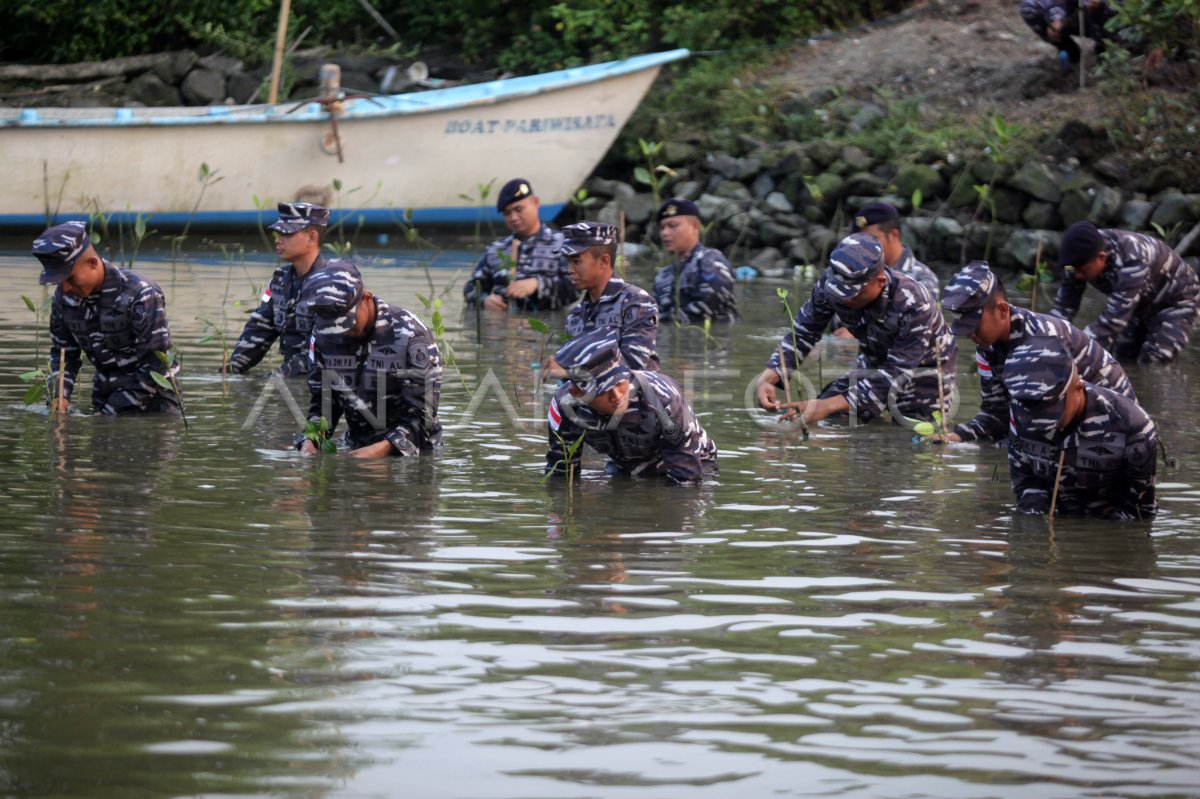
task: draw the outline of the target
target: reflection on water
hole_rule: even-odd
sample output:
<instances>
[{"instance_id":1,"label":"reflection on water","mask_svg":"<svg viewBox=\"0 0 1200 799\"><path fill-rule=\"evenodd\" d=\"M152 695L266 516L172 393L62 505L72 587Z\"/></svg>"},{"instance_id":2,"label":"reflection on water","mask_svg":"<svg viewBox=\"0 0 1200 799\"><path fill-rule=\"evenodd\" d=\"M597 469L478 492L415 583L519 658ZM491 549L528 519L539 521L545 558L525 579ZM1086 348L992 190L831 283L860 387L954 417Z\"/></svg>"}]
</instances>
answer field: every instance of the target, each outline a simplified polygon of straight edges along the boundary
<instances>
[{"instance_id":1,"label":"reflection on water","mask_svg":"<svg viewBox=\"0 0 1200 799\"><path fill-rule=\"evenodd\" d=\"M721 452L721 482L694 491L606 478L595 455L574 495L541 481L544 400L528 365L539 357L539 338L518 315L486 314L480 335L453 285L443 308L458 367L445 378L445 452L419 461L304 460L288 449L297 423L278 390L254 413L267 384L264 370L222 382L219 343L196 344L208 318L235 336L273 263L194 251L186 261L144 260L140 270L162 284L184 365L191 431L168 419L53 419L23 404L19 374L35 366L34 322L18 295L40 298L36 265L13 251L0 256L0 274L12 289L0 307L0 419L9 439L0 545L0 794L95 796L236 794L447 797L754 796L939 797L1186 796L1200 791L1200 578L1198 433L1191 419L1198 358L1194 348L1171 370L1132 369L1131 377L1181 467L1161 474L1161 514L1152 527L1014 518L1002 449L970 447L931 451L897 427L820 427L808 441L785 435L744 406L745 391L786 322L772 284L741 285L744 322L712 331L665 328L659 344L667 370L684 384ZM427 275L416 256L377 252L363 273L376 294L429 318L418 298L466 273L472 253L444 252ZM835 341L804 371L814 383L829 379L853 354ZM963 414L978 406L976 377L964 377ZM487 395L469 393L491 371ZM303 384L286 386L304 409Z\"/></svg>"}]
</instances>

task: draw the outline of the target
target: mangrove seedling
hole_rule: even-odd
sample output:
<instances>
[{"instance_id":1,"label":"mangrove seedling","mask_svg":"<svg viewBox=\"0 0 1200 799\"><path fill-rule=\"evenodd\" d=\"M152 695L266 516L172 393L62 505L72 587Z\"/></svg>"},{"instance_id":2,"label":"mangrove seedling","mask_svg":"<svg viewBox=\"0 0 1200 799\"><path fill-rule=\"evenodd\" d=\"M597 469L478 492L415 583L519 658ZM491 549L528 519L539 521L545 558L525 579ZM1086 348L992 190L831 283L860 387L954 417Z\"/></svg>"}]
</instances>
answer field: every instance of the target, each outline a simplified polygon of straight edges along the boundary
<instances>
[{"instance_id":1,"label":"mangrove seedling","mask_svg":"<svg viewBox=\"0 0 1200 799\"><path fill-rule=\"evenodd\" d=\"M558 467L562 467L566 474L568 485L568 492L573 494L573 486L575 473L579 465L576 458L584 442L584 436L582 432L573 442L569 442L557 431L553 431L563 450L563 457L554 463L543 477L543 483L558 471Z\"/></svg>"},{"instance_id":2,"label":"mangrove seedling","mask_svg":"<svg viewBox=\"0 0 1200 799\"><path fill-rule=\"evenodd\" d=\"M46 395L46 384L49 372L49 363L44 369L40 364L40 341L42 321L42 314L49 309L51 297L47 296L40 305L25 295L20 296L29 311L35 315L35 352L34 369L20 374L20 380L30 384L24 399L25 404L34 404L40 402Z\"/></svg>"},{"instance_id":3,"label":"mangrove seedling","mask_svg":"<svg viewBox=\"0 0 1200 799\"><path fill-rule=\"evenodd\" d=\"M798 343L793 322L795 316L788 301L789 291L785 288L780 287L775 290L784 306L790 327L794 352L799 353ZM796 417L800 423L803 437L807 439L809 435L809 429L802 413L798 413ZM787 379L786 374L787 367L783 357L782 346L779 350L781 373L784 373L785 387ZM820 365L820 359L817 364Z\"/></svg>"},{"instance_id":4,"label":"mangrove seedling","mask_svg":"<svg viewBox=\"0 0 1200 799\"><path fill-rule=\"evenodd\" d=\"M659 163L658 159L664 147L664 143L660 141L652 142L639 138L638 142L641 153L645 161L645 165L636 167L633 172L635 180L650 187L653 199L653 207L658 208L662 202L661 192L668 178L675 178L677 173L667 165Z\"/></svg>"},{"instance_id":5,"label":"mangrove seedling","mask_svg":"<svg viewBox=\"0 0 1200 799\"><path fill-rule=\"evenodd\" d=\"M528 326L537 333L539 334L539 351L536 363L532 364L535 371L540 369L545 359L545 353L546 345L551 335L551 331L548 325L544 322L531 316L527 321Z\"/></svg>"},{"instance_id":6,"label":"mangrove seedling","mask_svg":"<svg viewBox=\"0 0 1200 799\"><path fill-rule=\"evenodd\" d=\"M253 194L252 201L256 210L256 222L257 228L260 238L263 242L265 251L269 253L274 249L263 222L263 213L271 209L272 203L266 198L260 198L257 194Z\"/></svg>"},{"instance_id":7,"label":"mangrove seedling","mask_svg":"<svg viewBox=\"0 0 1200 799\"><path fill-rule=\"evenodd\" d=\"M322 246L338 257L344 257L348 256L352 248L352 243L349 241L342 241L340 242L327 242Z\"/></svg>"},{"instance_id":8,"label":"mangrove seedling","mask_svg":"<svg viewBox=\"0 0 1200 799\"><path fill-rule=\"evenodd\" d=\"M194 317L203 323L203 336L195 341L196 344L206 344L216 339L220 341L222 352L222 358L221 371L223 388L224 388L226 371L229 360L229 348L226 336L222 328L207 318L198 317Z\"/></svg>"},{"instance_id":9,"label":"mangrove seedling","mask_svg":"<svg viewBox=\"0 0 1200 799\"><path fill-rule=\"evenodd\" d=\"M599 201L597 197L590 196L586 188L579 188L569 199L569 204L574 209L576 222L585 220L587 210L596 205Z\"/></svg>"},{"instance_id":10,"label":"mangrove seedling","mask_svg":"<svg viewBox=\"0 0 1200 799\"><path fill-rule=\"evenodd\" d=\"M321 453L334 454L337 450L337 444L330 436L330 424L326 418L322 417L320 419L308 421L303 431L303 435L308 441L312 442Z\"/></svg>"},{"instance_id":11,"label":"mangrove seedling","mask_svg":"<svg viewBox=\"0 0 1200 799\"><path fill-rule=\"evenodd\" d=\"M178 360L181 364L182 358L176 347L172 347L165 353L160 351L155 353L164 367L166 374L156 371L151 371L151 377L157 385L166 390L173 390L179 402L181 415L186 430L190 427L186 415L183 395L178 383L176 372L170 367Z\"/></svg>"},{"instance_id":12,"label":"mangrove seedling","mask_svg":"<svg viewBox=\"0 0 1200 799\"><path fill-rule=\"evenodd\" d=\"M485 184L481 183L476 184L476 193L473 195L466 193L461 193L457 196L466 202L486 208L489 204L489 197L497 179L498 178L494 177ZM474 237L475 241L475 246L479 246L483 214L477 212L476 217Z\"/></svg>"}]
</instances>

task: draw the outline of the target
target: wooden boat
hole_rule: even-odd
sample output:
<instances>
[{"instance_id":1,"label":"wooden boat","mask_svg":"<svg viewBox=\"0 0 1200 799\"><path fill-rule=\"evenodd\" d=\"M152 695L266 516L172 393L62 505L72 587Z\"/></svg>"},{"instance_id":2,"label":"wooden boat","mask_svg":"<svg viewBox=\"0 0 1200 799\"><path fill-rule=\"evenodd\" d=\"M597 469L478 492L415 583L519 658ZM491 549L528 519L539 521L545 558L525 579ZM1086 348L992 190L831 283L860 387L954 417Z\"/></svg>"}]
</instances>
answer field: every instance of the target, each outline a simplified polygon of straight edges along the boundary
<instances>
[{"instance_id":1,"label":"wooden boat","mask_svg":"<svg viewBox=\"0 0 1200 799\"><path fill-rule=\"evenodd\" d=\"M307 200L329 205L350 224L389 225L409 214L413 223L468 224L495 217L494 198L501 184L516 175L529 179L543 202L545 219L557 213L595 168L664 65L689 55L682 49L525 77L405 94L282 104L175 108L0 109L0 149L6 174L0 198L0 227L31 228L96 212L113 213L112 222L133 223L140 213L159 229L182 226L245 227L273 217L277 201ZM487 198L480 189L491 184Z\"/></svg>"}]
</instances>

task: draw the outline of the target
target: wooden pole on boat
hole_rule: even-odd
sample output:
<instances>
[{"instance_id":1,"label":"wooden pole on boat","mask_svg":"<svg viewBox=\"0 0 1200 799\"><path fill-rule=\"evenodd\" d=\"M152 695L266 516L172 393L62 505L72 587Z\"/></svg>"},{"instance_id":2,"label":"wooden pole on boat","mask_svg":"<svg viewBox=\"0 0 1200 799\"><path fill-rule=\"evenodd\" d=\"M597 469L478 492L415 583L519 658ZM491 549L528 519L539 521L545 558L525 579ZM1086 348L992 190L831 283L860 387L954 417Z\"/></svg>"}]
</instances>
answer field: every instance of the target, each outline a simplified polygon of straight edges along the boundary
<instances>
[{"instance_id":1,"label":"wooden pole on boat","mask_svg":"<svg viewBox=\"0 0 1200 799\"><path fill-rule=\"evenodd\" d=\"M284 47L286 42L286 37L291 0L282 0L271 74L268 103L273 104L277 102L282 67Z\"/></svg>"}]
</instances>

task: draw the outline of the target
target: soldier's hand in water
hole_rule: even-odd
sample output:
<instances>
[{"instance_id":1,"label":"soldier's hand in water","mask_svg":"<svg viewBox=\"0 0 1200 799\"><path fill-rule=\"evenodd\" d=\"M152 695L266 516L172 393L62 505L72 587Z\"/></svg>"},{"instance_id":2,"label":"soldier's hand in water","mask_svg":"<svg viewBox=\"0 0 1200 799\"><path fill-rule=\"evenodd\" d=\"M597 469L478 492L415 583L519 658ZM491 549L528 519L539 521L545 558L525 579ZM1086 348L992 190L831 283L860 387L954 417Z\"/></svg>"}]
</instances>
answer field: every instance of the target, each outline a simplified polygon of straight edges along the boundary
<instances>
[{"instance_id":1,"label":"soldier's hand in water","mask_svg":"<svg viewBox=\"0 0 1200 799\"><path fill-rule=\"evenodd\" d=\"M483 307L501 310L506 309L508 305L504 298L497 294L490 294L483 300Z\"/></svg>"},{"instance_id":2,"label":"soldier's hand in water","mask_svg":"<svg viewBox=\"0 0 1200 799\"><path fill-rule=\"evenodd\" d=\"M315 455L319 453L319 451L315 443L310 439L306 439L301 446L300 451L302 455Z\"/></svg>"},{"instance_id":3,"label":"soldier's hand in water","mask_svg":"<svg viewBox=\"0 0 1200 799\"><path fill-rule=\"evenodd\" d=\"M930 435L922 436L922 439L931 443L940 444L957 443L961 443L962 439L959 434L952 432L948 432L943 435L941 432L936 432Z\"/></svg>"},{"instance_id":4,"label":"soldier's hand in water","mask_svg":"<svg viewBox=\"0 0 1200 799\"><path fill-rule=\"evenodd\" d=\"M505 291L506 296L511 299L521 299L526 298L535 294L538 288L538 282L537 278L523 278L515 281L509 284Z\"/></svg>"},{"instance_id":5,"label":"soldier's hand in water","mask_svg":"<svg viewBox=\"0 0 1200 799\"><path fill-rule=\"evenodd\" d=\"M49 409L50 415L54 416L61 415L67 415L69 411L69 400L63 397L58 397L50 401Z\"/></svg>"},{"instance_id":6,"label":"soldier's hand in water","mask_svg":"<svg viewBox=\"0 0 1200 799\"><path fill-rule=\"evenodd\" d=\"M568 376L566 370L561 367L551 355L544 361L542 369L542 373L544 377L559 379L564 379Z\"/></svg>"},{"instance_id":7,"label":"soldier's hand in water","mask_svg":"<svg viewBox=\"0 0 1200 799\"><path fill-rule=\"evenodd\" d=\"M353 457L358 458L374 458L385 457L391 455L393 451L393 447L390 441L386 440L352 450L349 454Z\"/></svg>"},{"instance_id":8,"label":"soldier's hand in water","mask_svg":"<svg viewBox=\"0 0 1200 799\"><path fill-rule=\"evenodd\" d=\"M780 376L772 369L765 369L756 380L755 397L758 405L765 410L771 411L778 410L780 406L777 397L777 387Z\"/></svg>"},{"instance_id":9,"label":"soldier's hand in water","mask_svg":"<svg viewBox=\"0 0 1200 799\"><path fill-rule=\"evenodd\" d=\"M827 398L786 403L781 404L779 408L786 411L784 415L780 417L780 421L787 421L799 415L808 423L814 423L835 414L849 411L849 404L844 395L836 395Z\"/></svg>"}]
</instances>

